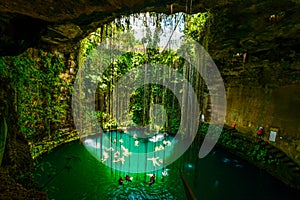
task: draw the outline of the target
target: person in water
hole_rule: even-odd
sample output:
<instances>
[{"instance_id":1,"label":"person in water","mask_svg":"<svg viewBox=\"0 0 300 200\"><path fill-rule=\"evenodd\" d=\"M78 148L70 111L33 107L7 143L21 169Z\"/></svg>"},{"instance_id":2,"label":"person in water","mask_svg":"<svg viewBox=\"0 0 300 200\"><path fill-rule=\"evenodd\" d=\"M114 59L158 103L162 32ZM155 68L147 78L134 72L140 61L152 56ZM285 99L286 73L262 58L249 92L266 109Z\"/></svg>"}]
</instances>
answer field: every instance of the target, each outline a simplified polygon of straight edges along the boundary
<instances>
[{"instance_id":1,"label":"person in water","mask_svg":"<svg viewBox=\"0 0 300 200\"><path fill-rule=\"evenodd\" d=\"M130 179L129 175L126 175L125 178L126 181L131 182L132 182L131 177Z\"/></svg>"},{"instance_id":2,"label":"person in water","mask_svg":"<svg viewBox=\"0 0 300 200\"><path fill-rule=\"evenodd\" d=\"M153 174L150 178L150 182L147 183L150 185L151 185L155 183L155 174Z\"/></svg>"},{"instance_id":3,"label":"person in water","mask_svg":"<svg viewBox=\"0 0 300 200\"><path fill-rule=\"evenodd\" d=\"M124 182L122 178L120 177L118 181L119 185L123 185L124 187Z\"/></svg>"},{"instance_id":4,"label":"person in water","mask_svg":"<svg viewBox=\"0 0 300 200\"><path fill-rule=\"evenodd\" d=\"M167 176L168 176L168 174L167 170L163 170L165 171L162 171L162 176L163 178Z\"/></svg>"},{"instance_id":5,"label":"person in water","mask_svg":"<svg viewBox=\"0 0 300 200\"><path fill-rule=\"evenodd\" d=\"M153 166L155 167L156 166L160 166L160 164L157 160L160 158L158 157L153 157L151 158L147 158L147 160L149 160L153 162Z\"/></svg>"}]
</instances>

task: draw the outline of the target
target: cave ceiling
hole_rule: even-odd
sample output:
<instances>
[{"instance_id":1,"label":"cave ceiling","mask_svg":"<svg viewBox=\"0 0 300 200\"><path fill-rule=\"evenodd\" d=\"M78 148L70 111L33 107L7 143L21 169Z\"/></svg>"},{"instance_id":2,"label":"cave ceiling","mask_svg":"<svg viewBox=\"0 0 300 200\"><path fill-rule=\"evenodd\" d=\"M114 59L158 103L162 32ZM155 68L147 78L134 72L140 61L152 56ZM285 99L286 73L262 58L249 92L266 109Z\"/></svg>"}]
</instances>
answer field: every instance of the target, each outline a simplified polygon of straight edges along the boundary
<instances>
[{"instance_id":1,"label":"cave ceiling","mask_svg":"<svg viewBox=\"0 0 300 200\"><path fill-rule=\"evenodd\" d=\"M104 24L113 20L118 17L135 13L150 11L171 14L170 4L175 12L192 12L194 13L209 10L214 13L216 17L214 29L212 32L212 49L220 51L213 56L222 55L222 50L227 52L234 48L243 48L246 44L249 51L258 52L265 50L264 45L270 49L279 47L292 46L293 50L299 43L300 37L299 0L252 0L248 1L240 0L175 0L173 1L159 0L79 0L75 1L67 0L1 0L0 5L0 55L16 55L31 47L47 49L51 50L56 49L66 53L71 52L76 50L79 41L97 28Z\"/></svg>"}]
</instances>

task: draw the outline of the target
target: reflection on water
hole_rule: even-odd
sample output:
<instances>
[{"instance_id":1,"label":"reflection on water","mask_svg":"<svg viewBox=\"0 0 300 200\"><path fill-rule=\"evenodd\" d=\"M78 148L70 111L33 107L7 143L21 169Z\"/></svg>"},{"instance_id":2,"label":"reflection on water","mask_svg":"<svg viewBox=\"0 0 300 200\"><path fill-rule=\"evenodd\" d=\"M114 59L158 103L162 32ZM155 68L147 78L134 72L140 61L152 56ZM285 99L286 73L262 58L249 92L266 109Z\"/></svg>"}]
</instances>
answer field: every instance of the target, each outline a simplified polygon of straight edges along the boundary
<instances>
[{"instance_id":1,"label":"reflection on water","mask_svg":"<svg viewBox=\"0 0 300 200\"><path fill-rule=\"evenodd\" d=\"M228 153L216 148L206 157L202 159L197 158L199 147L195 145L191 148L175 162L169 166L165 166L164 171L155 170L148 173L130 173L112 169L103 164L100 160L91 155L87 149L77 141L56 148L48 154L41 157L37 160L38 170L38 175L37 180L41 188L47 192L50 199L85 199L89 200L108 199L114 200L115 199L175 199L182 200L186 199L184 189L180 178L178 169L181 169L191 188L199 200L205 199L209 200L228 199L232 200L257 199L286 199L287 196L297 199L296 193L264 172L250 165L246 162ZM93 146L93 149L96 153L100 143L91 138L86 138L91 140L85 140L86 144ZM130 153L139 150L134 148L134 141L130 146L124 145L125 150L119 145L120 156L127 148ZM132 182L128 182L124 181L124 186L118 185L118 180L121 176L124 180L126 174L133 178ZM153 142L140 141L139 145L143 148L147 145L153 145L146 147L155 150ZM156 173L156 182L150 186L146 183L150 180L149 174ZM111 153L107 148L107 155L114 157L115 150ZM144 159L144 163L153 162ZM126 139L122 138L124 144L126 143ZM168 175L162 176L165 171ZM120 140L119 136L116 140Z\"/></svg>"}]
</instances>

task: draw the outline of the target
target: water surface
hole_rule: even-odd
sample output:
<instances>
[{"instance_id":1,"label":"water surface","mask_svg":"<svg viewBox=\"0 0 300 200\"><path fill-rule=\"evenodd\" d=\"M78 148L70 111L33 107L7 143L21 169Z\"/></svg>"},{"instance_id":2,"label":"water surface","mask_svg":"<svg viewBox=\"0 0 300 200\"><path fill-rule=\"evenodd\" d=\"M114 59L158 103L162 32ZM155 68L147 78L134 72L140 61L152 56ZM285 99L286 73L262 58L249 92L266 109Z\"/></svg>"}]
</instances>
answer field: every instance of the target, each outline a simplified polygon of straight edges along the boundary
<instances>
[{"instance_id":1,"label":"water surface","mask_svg":"<svg viewBox=\"0 0 300 200\"><path fill-rule=\"evenodd\" d=\"M175 199L183 200L186 199L183 185L179 175L179 169L181 169L184 176L195 194L199 200L211 200L226 199L230 200L257 199L267 200L268 199L276 200L283 199L299 199L300 195L276 179L265 172L259 169L223 150L216 147L213 150L208 156L202 159L197 158L199 147L194 145L182 156L175 162L168 166L164 166L161 170L156 170L145 173L130 173L109 168L101 162L101 156L99 159L90 153L90 147L86 147L78 141L74 141L57 148L37 160L38 175L37 180L41 188L48 193L49 199L67 199L78 200L86 199L90 200L99 199ZM118 178L125 177L126 174L133 178L133 182L125 182L124 186L118 186ZM155 173L157 177L155 184L151 186L148 185L149 178L147 174ZM161 173L163 169L168 171L168 176L163 178ZM125 147L133 151L134 147ZM153 145L153 142L148 144L143 145ZM96 153L97 144L94 150Z\"/></svg>"}]
</instances>

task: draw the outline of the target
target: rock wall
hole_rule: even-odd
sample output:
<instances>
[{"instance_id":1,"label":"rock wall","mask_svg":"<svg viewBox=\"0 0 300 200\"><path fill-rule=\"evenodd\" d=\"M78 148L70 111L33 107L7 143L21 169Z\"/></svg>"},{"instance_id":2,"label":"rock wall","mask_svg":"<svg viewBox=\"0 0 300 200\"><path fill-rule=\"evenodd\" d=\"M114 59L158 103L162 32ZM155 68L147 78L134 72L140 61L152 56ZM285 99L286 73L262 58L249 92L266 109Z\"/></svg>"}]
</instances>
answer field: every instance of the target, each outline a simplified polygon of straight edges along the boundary
<instances>
[{"instance_id":1,"label":"rock wall","mask_svg":"<svg viewBox=\"0 0 300 200\"><path fill-rule=\"evenodd\" d=\"M208 50L218 67L223 78L226 90L227 100L227 105L226 124L230 126L234 122L236 122L238 131L243 135L254 141L264 140L282 151L300 166L300 126L299 122L300 118L300 98L298 94L300 87L300 80L299 43L299 5L294 1L270 1L269 0L252 2L248 1L239 1L229 7L222 7L222 9L213 9L214 20L210 27L209 44ZM271 128L279 128L275 143L268 140ZM259 125L265 127L265 135L261 138L257 138L257 129Z\"/></svg>"},{"instance_id":2,"label":"rock wall","mask_svg":"<svg viewBox=\"0 0 300 200\"><path fill-rule=\"evenodd\" d=\"M226 90L227 98L227 107L226 124L231 125L231 123L236 122L238 130L244 135L249 138L257 137L257 130L258 126L263 126L265 130L265 133L262 139L268 141L271 128L278 128L279 130L276 136L275 142L268 142L280 149L296 162L300 165L300 123L299 125L300 117L300 98L297 94L300 89L300 84L295 84L293 85L289 85L273 88L261 88L245 86L228 87Z\"/></svg>"},{"instance_id":3,"label":"rock wall","mask_svg":"<svg viewBox=\"0 0 300 200\"><path fill-rule=\"evenodd\" d=\"M190 7L187 1L183 0L168 1L154 0L134 0L99 0L101 1L87 0L76 1L64 0L57 1L49 0L36 0L32 1L20 0L3 0L0 4L0 55L16 55L21 53L30 47L41 48L45 50L58 49L60 52L69 53L75 48L77 43L83 38L101 26L123 15L128 15L134 13L151 11L167 13L171 13L171 4L173 4L172 12L185 11L189 11ZM193 2L193 11L202 10L206 7L212 7L224 3L223 0L211 3L210 0Z\"/></svg>"},{"instance_id":4,"label":"rock wall","mask_svg":"<svg viewBox=\"0 0 300 200\"><path fill-rule=\"evenodd\" d=\"M0 85L0 111L1 115L5 117L7 125L7 139L2 162L0 168L0 199L47 199L46 194L35 190L35 184L31 176L33 168L33 161L30 155L29 148L28 144L21 132L20 128L16 122L18 121L16 111L16 98L15 93L12 87L9 83L9 81L0 75L1 80Z\"/></svg>"},{"instance_id":5,"label":"rock wall","mask_svg":"<svg viewBox=\"0 0 300 200\"><path fill-rule=\"evenodd\" d=\"M0 4L0 55L17 55L31 47L47 49L57 49L61 52L70 53L75 48L78 42L96 29L117 18L135 13L144 12L158 12L162 13L181 12L193 13L210 10L215 16L215 26L217 26L218 33L210 38L215 42L214 46L216 49L213 56L222 59L227 52L239 53L234 51L261 52L270 49L285 49L287 43L296 47L300 37L295 34L299 30L299 0L262 0L258 1L230 0L205 0L197 1L175 0L170 1L160 0L117 0L103 0L99 1L87 0L76 1L60 0L59 2L51 0L37 0L33 1L19 0L2 0ZM219 37L219 33L227 37ZM279 41L273 44L273 40ZM281 25L278 29L278 24Z\"/></svg>"}]
</instances>

